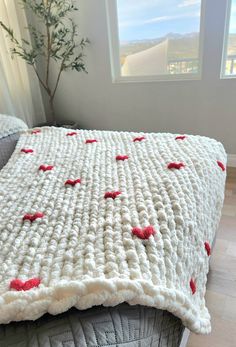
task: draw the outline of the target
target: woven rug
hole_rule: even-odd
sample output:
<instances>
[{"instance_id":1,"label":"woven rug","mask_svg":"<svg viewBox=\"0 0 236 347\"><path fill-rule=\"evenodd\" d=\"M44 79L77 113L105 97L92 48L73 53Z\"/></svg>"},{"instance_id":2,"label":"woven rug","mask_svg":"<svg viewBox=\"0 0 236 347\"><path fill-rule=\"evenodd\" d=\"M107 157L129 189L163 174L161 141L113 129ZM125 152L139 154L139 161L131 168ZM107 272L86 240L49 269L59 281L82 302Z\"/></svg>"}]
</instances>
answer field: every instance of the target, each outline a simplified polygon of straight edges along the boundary
<instances>
[{"instance_id":1,"label":"woven rug","mask_svg":"<svg viewBox=\"0 0 236 347\"><path fill-rule=\"evenodd\" d=\"M139 304L167 310L179 317L188 328L197 333L208 333L210 329L210 318L204 299L211 246L219 223L224 194L226 155L223 147L219 142L205 137L159 133L141 134L125 132L71 130L60 128L46 127L26 131L21 137L11 158L0 174L0 323L23 320L34 320L46 313L59 314L74 306L81 310L96 305L114 306L124 301L132 305Z\"/></svg>"}]
</instances>

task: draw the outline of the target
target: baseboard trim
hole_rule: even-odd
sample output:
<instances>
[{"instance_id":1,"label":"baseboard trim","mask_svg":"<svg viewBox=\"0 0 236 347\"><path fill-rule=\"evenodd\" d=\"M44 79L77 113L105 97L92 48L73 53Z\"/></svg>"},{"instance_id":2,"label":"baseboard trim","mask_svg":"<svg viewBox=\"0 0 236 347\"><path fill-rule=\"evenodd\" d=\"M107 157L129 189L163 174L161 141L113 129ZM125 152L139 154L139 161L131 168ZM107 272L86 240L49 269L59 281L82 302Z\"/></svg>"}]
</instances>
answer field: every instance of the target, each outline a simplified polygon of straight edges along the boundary
<instances>
[{"instance_id":1,"label":"baseboard trim","mask_svg":"<svg viewBox=\"0 0 236 347\"><path fill-rule=\"evenodd\" d=\"M229 167L236 167L236 154L228 154L228 158L227 165Z\"/></svg>"}]
</instances>

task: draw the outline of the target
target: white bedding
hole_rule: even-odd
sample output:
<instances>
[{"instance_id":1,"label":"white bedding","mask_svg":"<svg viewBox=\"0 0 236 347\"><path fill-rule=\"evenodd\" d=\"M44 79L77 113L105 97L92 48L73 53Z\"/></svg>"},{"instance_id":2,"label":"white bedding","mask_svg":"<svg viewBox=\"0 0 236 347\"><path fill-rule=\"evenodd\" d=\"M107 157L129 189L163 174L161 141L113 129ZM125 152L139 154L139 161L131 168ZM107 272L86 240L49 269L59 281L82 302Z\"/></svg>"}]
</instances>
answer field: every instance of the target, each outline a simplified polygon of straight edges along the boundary
<instances>
[{"instance_id":1,"label":"white bedding","mask_svg":"<svg viewBox=\"0 0 236 347\"><path fill-rule=\"evenodd\" d=\"M13 116L6 115L0 114L0 139L12 134L14 134L23 130L25 130L28 128L26 124L20 119Z\"/></svg>"},{"instance_id":2,"label":"white bedding","mask_svg":"<svg viewBox=\"0 0 236 347\"><path fill-rule=\"evenodd\" d=\"M198 333L208 333L210 329L210 317L204 301L211 244L218 226L224 195L226 155L223 147L219 142L205 137L195 136L177 137L172 134L142 134L123 132L73 130L44 127L38 132L29 130L22 135L10 160L0 173L0 324L16 320L36 319L46 312L57 314L73 306L82 309L101 304L112 306L125 301L131 304L140 304L168 310L180 318L189 329Z\"/></svg>"}]
</instances>

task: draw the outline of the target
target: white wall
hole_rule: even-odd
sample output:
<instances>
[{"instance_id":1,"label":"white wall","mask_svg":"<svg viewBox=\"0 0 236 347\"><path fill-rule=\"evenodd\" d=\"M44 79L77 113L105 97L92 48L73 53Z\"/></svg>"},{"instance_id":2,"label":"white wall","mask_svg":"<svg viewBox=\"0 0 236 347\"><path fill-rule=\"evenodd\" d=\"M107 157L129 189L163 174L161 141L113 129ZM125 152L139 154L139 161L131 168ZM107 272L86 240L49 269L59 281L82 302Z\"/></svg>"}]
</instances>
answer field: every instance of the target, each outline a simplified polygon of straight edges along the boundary
<instances>
[{"instance_id":1,"label":"white wall","mask_svg":"<svg viewBox=\"0 0 236 347\"><path fill-rule=\"evenodd\" d=\"M107 26L105 0L78 0L80 13L78 18L81 30L91 40L91 44L87 51L88 75L69 72L65 74L61 82L56 101L56 107L59 118L78 121L83 128L145 131L161 131L179 133L189 133L206 135L217 139L223 142L228 153L236 153L236 80L219 80L221 49L221 41L224 32L225 0L207 0L206 13L206 21L204 45L203 74L202 80L189 81L113 84L111 80L111 75Z\"/></svg>"}]
</instances>

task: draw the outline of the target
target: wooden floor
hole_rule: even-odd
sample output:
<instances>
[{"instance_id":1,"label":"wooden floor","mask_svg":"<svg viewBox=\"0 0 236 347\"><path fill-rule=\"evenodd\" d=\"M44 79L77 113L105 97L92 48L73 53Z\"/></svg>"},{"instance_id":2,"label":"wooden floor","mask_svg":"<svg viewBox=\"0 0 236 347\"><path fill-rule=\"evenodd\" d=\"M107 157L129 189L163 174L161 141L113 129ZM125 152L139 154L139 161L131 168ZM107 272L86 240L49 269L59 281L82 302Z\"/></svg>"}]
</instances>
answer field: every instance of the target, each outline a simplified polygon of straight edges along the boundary
<instances>
[{"instance_id":1,"label":"wooden floor","mask_svg":"<svg viewBox=\"0 0 236 347\"><path fill-rule=\"evenodd\" d=\"M211 259L210 270L207 287L206 302L212 318L212 334L203 336L192 334L191 333L187 347L236 347L236 168L228 168L226 188L225 201L220 225L214 250Z\"/></svg>"}]
</instances>

